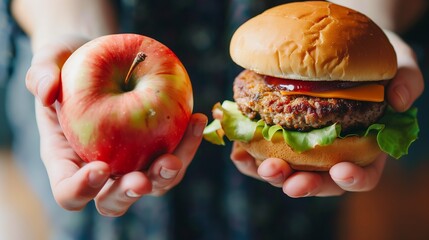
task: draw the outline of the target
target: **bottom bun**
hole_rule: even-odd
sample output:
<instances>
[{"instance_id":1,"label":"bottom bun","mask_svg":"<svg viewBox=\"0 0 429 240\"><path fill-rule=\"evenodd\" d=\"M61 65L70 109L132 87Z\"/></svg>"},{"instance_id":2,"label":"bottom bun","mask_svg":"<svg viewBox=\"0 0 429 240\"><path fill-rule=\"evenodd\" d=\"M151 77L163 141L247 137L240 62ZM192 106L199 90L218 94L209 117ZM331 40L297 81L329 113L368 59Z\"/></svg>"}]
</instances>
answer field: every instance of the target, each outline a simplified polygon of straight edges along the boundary
<instances>
[{"instance_id":1,"label":"bottom bun","mask_svg":"<svg viewBox=\"0 0 429 240\"><path fill-rule=\"evenodd\" d=\"M325 146L317 146L313 149L300 153L295 152L281 139L268 141L263 138L252 139L249 143L238 142L248 153L254 157L258 166L259 166L262 161L268 158L278 158L283 159L290 164L291 167L296 170L315 171L327 171L334 165L340 162L351 162L361 166L366 166L372 163L382 152L378 146L375 136L365 137L360 137L355 136L342 139L337 138L331 145Z\"/></svg>"}]
</instances>

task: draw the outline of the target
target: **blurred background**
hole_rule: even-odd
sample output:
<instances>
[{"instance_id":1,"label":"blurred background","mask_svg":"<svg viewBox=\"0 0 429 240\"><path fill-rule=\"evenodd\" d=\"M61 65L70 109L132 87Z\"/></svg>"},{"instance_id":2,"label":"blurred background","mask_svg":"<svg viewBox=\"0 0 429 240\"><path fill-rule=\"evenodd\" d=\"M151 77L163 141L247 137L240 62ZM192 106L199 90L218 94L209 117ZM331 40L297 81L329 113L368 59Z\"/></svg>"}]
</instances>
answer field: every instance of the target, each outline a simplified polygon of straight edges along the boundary
<instances>
[{"instance_id":1,"label":"blurred background","mask_svg":"<svg viewBox=\"0 0 429 240\"><path fill-rule=\"evenodd\" d=\"M371 239L383 240L402 239L429 239L429 152L425 150L429 145L429 136L427 106L429 96L427 92L415 103L419 110L419 119L421 130L420 137L411 148L408 156L399 160L389 159L380 183L373 191L362 193L347 193L340 197L341 210L337 220L338 224L338 239L352 240ZM8 38L0 37L0 239L18 240L47 239L51 223L46 217L42 202L47 200L42 196L36 195L32 189L32 181L46 181L43 170L34 176L23 175L13 153L14 140L18 134L26 134L33 135L38 133L33 131L23 133L13 132L14 121L9 116L14 110L26 107L19 104L19 99L32 96L24 90L22 95L7 98L7 88L15 87L9 79L14 60L19 53L29 51L17 51L20 47L25 48L29 44L25 44L26 38L18 39L18 44L12 47ZM428 16L417 25L403 34L407 42L412 45L416 52L427 83L429 76L429 61ZM0 31L5 37L11 30L6 19L0 19ZM14 76L23 80L19 83L23 86L26 68L21 66L22 71ZM21 153L20 157L30 156L35 153ZM5 101L7 99L16 99L16 102ZM32 144L38 149L37 143L27 143ZM27 110L32 112L32 107Z\"/></svg>"}]
</instances>

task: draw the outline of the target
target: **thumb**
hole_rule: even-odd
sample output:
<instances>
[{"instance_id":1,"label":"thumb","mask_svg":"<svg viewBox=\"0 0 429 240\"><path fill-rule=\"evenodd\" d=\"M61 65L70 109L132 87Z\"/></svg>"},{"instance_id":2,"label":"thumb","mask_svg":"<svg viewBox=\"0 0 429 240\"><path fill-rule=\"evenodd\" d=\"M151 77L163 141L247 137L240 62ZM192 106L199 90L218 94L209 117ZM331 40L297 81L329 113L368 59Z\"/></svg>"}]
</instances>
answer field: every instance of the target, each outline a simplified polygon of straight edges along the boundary
<instances>
[{"instance_id":1,"label":"thumb","mask_svg":"<svg viewBox=\"0 0 429 240\"><path fill-rule=\"evenodd\" d=\"M63 65L72 53L83 44L87 41L87 39L81 38L76 38L72 38L60 39L37 49L34 54L31 65L27 72L26 79L26 87L33 95L39 99L43 105L48 106L54 103L57 98L60 89L61 75L61 69Z\"/></svg>"},{"instance_id":2,"label":"thumb","mask_svg":"<svg viewBox=\"0 0 429 240\"><path fill-rule=\"evenodd\" d=\"M387 88L387 97L390 104L394 109L401 112L406 111L423 92L424 84L423 76L418 64L415 52L412 48L397 35L394 33L389 31L385 31L395 50L397 55L398 70L396 75Z\"/></svg>"},{"instance_id":3,"label":"thumb","mask_svg":"<svg viewBox=\"0 0 429 240\"><path fill-rule=\"evenodd\" d=\"M33 95L39 99L44 106L48 106L53 104L57 98L59 92L60 86L60 69L58 65L54 63L44 63L42 64L35 64L31 66L27 72L26 79L26 87Z\"/></svg>"}]
</instances>

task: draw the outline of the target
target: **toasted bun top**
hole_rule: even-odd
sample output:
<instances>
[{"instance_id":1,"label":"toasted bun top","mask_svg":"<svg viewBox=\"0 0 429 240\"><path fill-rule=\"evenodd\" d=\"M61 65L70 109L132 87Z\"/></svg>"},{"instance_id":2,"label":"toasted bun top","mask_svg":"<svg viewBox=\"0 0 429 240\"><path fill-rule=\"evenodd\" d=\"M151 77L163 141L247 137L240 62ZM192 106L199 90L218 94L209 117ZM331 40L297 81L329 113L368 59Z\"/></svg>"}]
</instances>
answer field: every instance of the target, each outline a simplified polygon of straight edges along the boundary
<instances>
[{"instance_id":1,"label":"toasted bun top","mask_svg":"<svg viewBox=\"0 0 429 240\"><path fill-rule=\"evenodd\" d=\"M243 67L261 74L284 78L308 80L331 80L366 81L385 80L393 78L397 69L397 63L395 51L383 31L372 21L364 15L356 11L329 2L315 1L313 2L300 2L284 4L270 9L244 23L233 35L230 45L230 53L234 62Z\"/></svg>"}]
</instances>

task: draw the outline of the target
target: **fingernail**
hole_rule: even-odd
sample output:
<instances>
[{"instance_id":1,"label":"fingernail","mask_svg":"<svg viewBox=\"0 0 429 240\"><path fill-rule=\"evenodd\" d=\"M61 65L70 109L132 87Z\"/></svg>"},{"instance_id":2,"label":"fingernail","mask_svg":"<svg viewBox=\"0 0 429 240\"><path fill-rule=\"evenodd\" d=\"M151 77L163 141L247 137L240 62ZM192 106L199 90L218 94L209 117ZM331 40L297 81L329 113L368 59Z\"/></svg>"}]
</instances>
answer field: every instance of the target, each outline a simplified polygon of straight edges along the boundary
<instances>
[{"instance_id":1,"label":"fingernail","mask_svg":"<svg viewBox=\"0 0 429 240\"><path fill-rule=\"evenodd\" d=\"M168 180L173 178L176 177L179 171L178 170L174 170L163 167L161 167L160 174L161 177Z\"/></svg>"},{"instance_id":2,"label":"fingernail","mask_svg":"<svg viewBox=\"0 0 429 240\"><path fill-rule=\"evenodd\" d=\"M283 173L279 173L276 175L268 177L262 176L261 176L263 179L273 184L279 184L284 182L284 177Z\"/></svg>"},{"instance_id":3,"label":"fingernail","mask_svg":"<svg viewBox=\"0 0 429 240\"><path fill-rule=\"evenodd\" d=\"M136 193L132 190L127 190L125 194L127 194L125 195L131 198L136 198L142 196Z\"/></svg>"},{"instance_id":4,"label":"fingernail","mask_svg":"<svg viewBox=\"0 0 429 240\"><path fill-rule=\"evenodd\" d=\"M300 198L301 197L307 197L311 196L311 192L308 192L301 194Z\"/></svg>"},{"instance_id":5,"label":"fingernail","mask_svg":"<svg viewBox=\"0 0 429 240\"><path fill-rule=\"evenodd\" d=\"M194 136L199 137L201 136L206 125L206 122L204 121L199 121L199 120L195 122L193 128L193 134Z\"/></svg>"},{"instance_id":6,"label":"fingernail","mask_svg":"<svg viewBox=\"0 0 429 240\"><path fill-rule=\"evenodd\" d=\"M291 196L291 197L298 198L308 197L311 196L311 192L304 192L304 193L293 195L295 196Z\"/></svg>"},{"instance_id":7,"label":"fingernail","mask_svg":"<svg viewBox=\"0 0 429 240\"><path fill-rule=\"evenodd\" d=\"M408 107L408 103L410 98L410 95L408 91L404 86L400 85L394 88L394 92L399 100L401 105L400 106L401 109L404 110Z\"/></svg>"},{"instance_id":8,"label":"fingernail","mask_svg":"<svg viewBox=\"0 0 429 240\"><path fill-rule=\"evenodd\" d=\"M96 171L91 171L89 174L88 178L88 182L89 186L93 187L94 188L98 188L102 186L105 182L107 179L106 173L103 171L100 170Z\"/></svg>"},{"instance_id":9,"label":"fingernail","mask_svg":"<svg viewBox=\"0 0 429 240\"><path fill-rule=\"evenodd\" d=\"M335 182L340 186L344 187L348 187L354 184L354 179L352 176L351 178L343 179L335 179Z\"/></svg>"}]
</instances>

